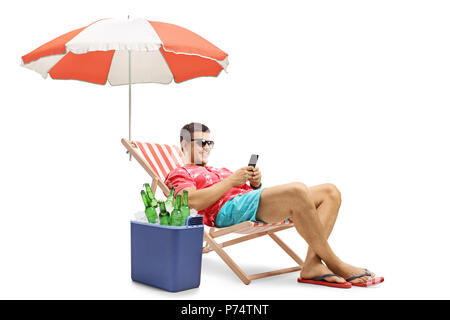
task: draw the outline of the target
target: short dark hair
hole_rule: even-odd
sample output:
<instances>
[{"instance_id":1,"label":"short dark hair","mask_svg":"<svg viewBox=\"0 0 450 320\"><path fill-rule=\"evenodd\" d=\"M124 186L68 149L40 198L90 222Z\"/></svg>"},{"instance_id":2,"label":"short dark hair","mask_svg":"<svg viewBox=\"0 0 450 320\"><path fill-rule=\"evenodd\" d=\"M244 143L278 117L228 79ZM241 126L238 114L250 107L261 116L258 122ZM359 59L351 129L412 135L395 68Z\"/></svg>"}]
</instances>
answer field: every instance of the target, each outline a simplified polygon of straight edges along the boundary
<instances>
[{"instance_id":1,"label":"short dark hair","mask_svg":"<svg viewBox=\"0 0 450 320\"><path fill-rule=\"evenodd\" d=\"M193 135L193 133L197 131L206 132L210 132L209 128L205 125L197 122L192 122L188 124L187 124L181 129L180 134L180 145L183 140L190 140Z\"/></svg>"}]
</instances>

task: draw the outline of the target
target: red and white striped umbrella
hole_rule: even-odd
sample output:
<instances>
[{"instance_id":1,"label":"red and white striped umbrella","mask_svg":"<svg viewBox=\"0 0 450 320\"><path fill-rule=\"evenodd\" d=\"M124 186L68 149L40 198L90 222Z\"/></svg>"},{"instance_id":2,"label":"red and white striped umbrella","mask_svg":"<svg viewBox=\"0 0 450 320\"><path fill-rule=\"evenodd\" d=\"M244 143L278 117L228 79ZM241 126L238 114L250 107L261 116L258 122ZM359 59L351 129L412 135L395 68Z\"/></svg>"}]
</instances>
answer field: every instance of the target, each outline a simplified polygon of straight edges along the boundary
<instances>
[{"instance_id":1,"label":"red and white striped umbrella","mask_svg":"<svg viewBox=\"0 0 450 320\"><path fill-rule=\"evenodd\" d=\"M49 75L54 79L75 79L103 85L108 81L112 85L129 85L130 129L129 138L131 141L131 84L138 83L159 83L168 84L173 80L177 83L194 78L204 76L217 76L228 64L228 54L224 52L202 37L184 28L173 24L137 19L120 20L114 19L102 19L87 26L69 32L41 46L22 57L22 66L38 72L45 78Z\"/></svg>"}]
</instances>

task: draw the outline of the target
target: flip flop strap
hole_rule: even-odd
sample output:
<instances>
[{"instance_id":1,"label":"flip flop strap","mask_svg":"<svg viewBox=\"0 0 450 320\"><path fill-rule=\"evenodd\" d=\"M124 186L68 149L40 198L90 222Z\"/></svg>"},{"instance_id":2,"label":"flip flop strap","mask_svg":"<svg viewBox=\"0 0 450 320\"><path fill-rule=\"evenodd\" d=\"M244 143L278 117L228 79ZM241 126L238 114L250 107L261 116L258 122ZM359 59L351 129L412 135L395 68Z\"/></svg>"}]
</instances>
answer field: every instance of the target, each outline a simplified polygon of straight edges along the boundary
<instances>
[{"instance_id":1,"label":"flip flop strap","mask_svg":"<svg viewBox=\"0 0 450 320\"><path fill-rule=\"evenodd\" d=\"M331 273L332 274L326 274L316 278L310 279L313 281L320 281L328 277L337 276L335 277L340 277L339 275Z\"/></svg>"},{"instance_id":2,"label":"flip flop strap","mask_svg":"<svg viewBox=\"0 0 450 320\"><path fill-rule=\"evenodd\" d=\"M345 280L348 282L349 282L355 279L365 276L371 276L371 272L367 269L365 269L365 273L361 274L355 275Z\"/></svg>"}]
</instances>

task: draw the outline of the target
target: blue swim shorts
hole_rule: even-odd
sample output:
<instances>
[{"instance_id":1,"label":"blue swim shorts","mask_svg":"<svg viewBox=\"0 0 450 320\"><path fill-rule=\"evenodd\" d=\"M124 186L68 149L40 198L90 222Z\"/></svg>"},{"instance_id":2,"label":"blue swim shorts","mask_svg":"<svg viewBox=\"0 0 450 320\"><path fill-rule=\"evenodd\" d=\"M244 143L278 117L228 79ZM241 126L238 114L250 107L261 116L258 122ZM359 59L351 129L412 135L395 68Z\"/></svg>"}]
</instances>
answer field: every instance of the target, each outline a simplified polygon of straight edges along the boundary
<instances>
[{"instance_id":1,"label":"blue swim shorts","mask_svg":"<svg viewBox=\"0 0 450 320\"><path fill-rule=\"evenodd\" d=\"M227 201L222 207L218 213L215 220L215 225L218 227L226 227L240 223L244 221L250 221L263 223L265 222L256 220L256 214L258 207L261 193L263 189L264 188L253 190L242 195L238 195L235 197Z\"/></svg>"}]
</instances>

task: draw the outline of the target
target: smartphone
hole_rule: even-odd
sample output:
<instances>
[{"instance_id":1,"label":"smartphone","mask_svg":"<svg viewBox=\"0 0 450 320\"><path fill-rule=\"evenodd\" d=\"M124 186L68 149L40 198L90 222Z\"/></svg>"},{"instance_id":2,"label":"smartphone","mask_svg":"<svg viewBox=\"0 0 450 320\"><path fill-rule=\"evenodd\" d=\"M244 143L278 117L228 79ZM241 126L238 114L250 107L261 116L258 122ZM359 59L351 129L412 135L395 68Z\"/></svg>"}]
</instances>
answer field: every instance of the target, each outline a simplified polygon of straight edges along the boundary
<instances>
[{"instance_id":1,"label":"smartphone","mask_svg":"<svg viewBox=\"0 0 450 320\"><path fill-rule=\"evenodd\" d=\"M255 167L258 159L259 157L260 156L256 154L252 154L250 159L249 162L248 166L252 166Z\"/></svg>"}]
</instances>

